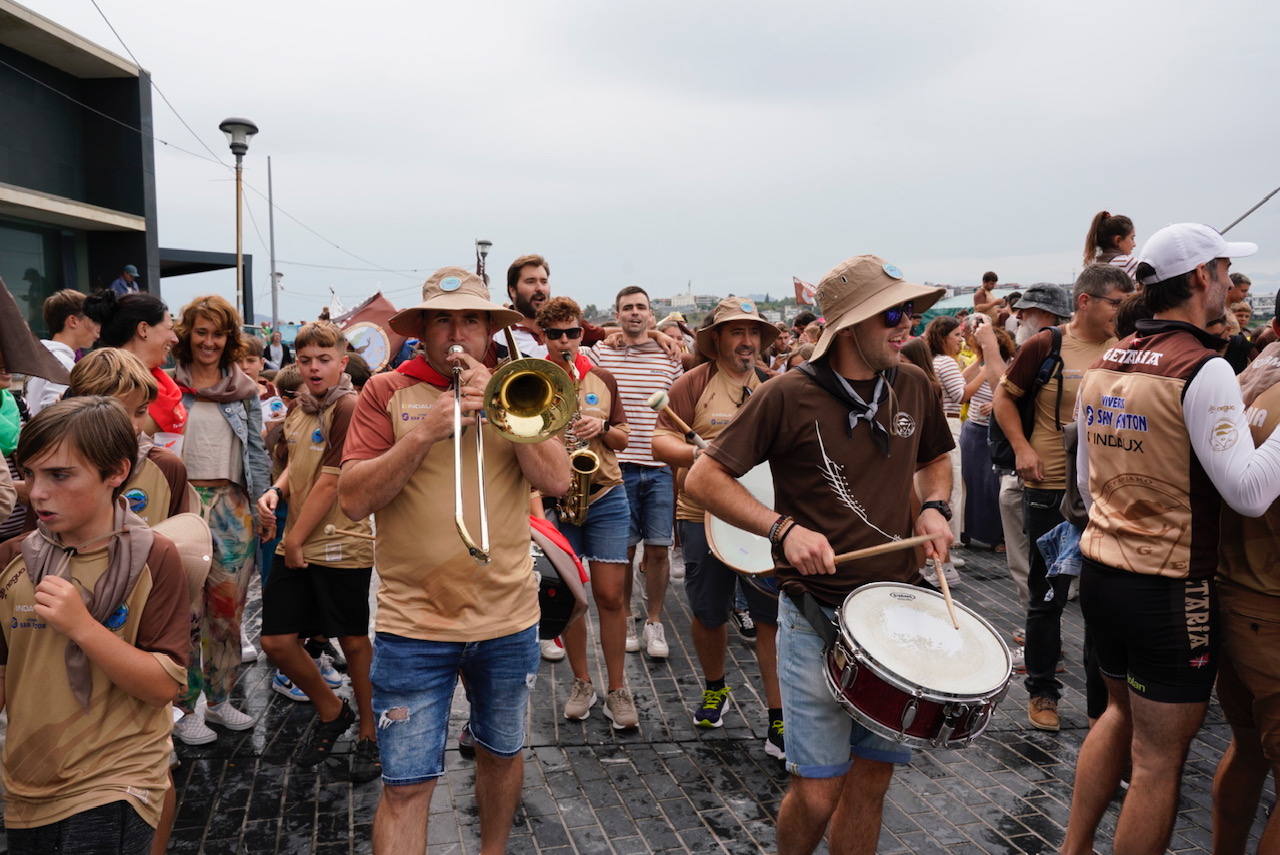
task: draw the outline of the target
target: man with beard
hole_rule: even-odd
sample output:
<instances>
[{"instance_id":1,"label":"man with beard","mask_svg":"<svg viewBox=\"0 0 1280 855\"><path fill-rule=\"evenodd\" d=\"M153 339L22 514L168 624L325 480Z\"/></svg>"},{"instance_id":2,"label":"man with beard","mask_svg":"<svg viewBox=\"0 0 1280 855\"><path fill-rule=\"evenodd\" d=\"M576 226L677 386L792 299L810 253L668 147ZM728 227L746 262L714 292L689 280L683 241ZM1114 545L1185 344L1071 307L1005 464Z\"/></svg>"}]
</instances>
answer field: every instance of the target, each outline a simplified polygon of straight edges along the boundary
<instances>
[{"instance_id":1,"label":"man with beard","mask_svg":"<svg viewBox=\"0 0 1280 855\"><path fill-rule=\"evenodd\" d=\"M755 364L761 353L778 336L778 330L762 318L751 301L732 296L720 302L711 314L711 324L697 331L697 350L709 360L677 379L670 389L670 410L705 440L713 440L733 421L762 380ZM678 494L676 516L685 563L685 588L691 611L694 647L705 678L705 690L693 716L696 727L719 728L730 691L725 681L725 658L728 639L726 623L734 603L737 574L710 553L705 533L703 508L682 488ZM744 586L748 607L757 629L756 654L760 668L769 717L766 754L785 760L781 698L777 682L776 637L778 603L752 585ZM672 467L689 469L699 456L699 448L689 442L668 411L660 414L652 441L654 457Z\"/></svg>"},{"instance_id":2,"label":"man with beard","mask_svg":"<svg viewBox=\"0 0 1280 855\"><path fill-rule=\"evenodd\" d=\"M1083 554L1080 603L1093 649L1107 686L1109 703L1080 749L1064 853L1091 853L1097 824L1118 786L1125 759L1132 757L1133 775L1114 834L1115 853L1163 853L1169 843L1178 804L1181 775L1191 741L1203 722L1218 665L1219 621L1215 586L1222 502L1243 516L1260 517L1280 494L1280 434L1274 432L1255 449L1240 390L1229 364L1217 354L1218 340L1203 329L1208 321L1223 314L1230 260L1257 252L1255 243L1229 243L1211 227L1185 222L1160 229L1144 244L1135 273L1154 318L1136 322L1136 333L1105 352L1085 374L1077 392L1080 438L1077 454L1077 482L1090 514L1079 545Z\"/></svg>"},{"instance_id":3,"label":"man with beard","mask_svg":"<svg viewBox=\"0 0 1280 855\"><path fill-rule=\"evenodd\" d=\"M868 254L846 260L824 275L816 297L828 322L807 364L764 383L695 463L686 482L689 494L719 519L772 540L783 594L779 599L777 654L781 695L787 716L786 750L790 784L779 813L776 838L781 855L811 853L828 832L835 852L873 853L878 839L883 802L895 765L910 763L911 750L874 734L845 713L826 686L823 633L846 596L862 584L878 581L919 582L920 555L903 549L835 566L834 554L885 543L913 532L930 536L924 553L941 564L950 546L951 438L938 393L920 368L899 362L899 352L909 333L912 312L924 311L942 295L942 290L908 283L898 268ZM767 459L774 479L775 509L764 507L736 479Z\"/></svg>"}]
</instances>

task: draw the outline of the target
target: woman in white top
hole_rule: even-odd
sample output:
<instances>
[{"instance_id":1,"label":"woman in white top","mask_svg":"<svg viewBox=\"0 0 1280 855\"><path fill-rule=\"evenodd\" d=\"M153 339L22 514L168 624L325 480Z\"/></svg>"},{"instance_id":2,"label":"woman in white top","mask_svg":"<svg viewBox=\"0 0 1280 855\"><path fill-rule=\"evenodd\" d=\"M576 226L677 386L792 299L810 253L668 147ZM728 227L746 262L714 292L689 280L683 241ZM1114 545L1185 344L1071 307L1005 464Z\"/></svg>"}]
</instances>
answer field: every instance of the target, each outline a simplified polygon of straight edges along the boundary
<instances>
[{"instance_id":1,"label":"woman in white top","mask_svg":"<svg viewBox=\"0 0 1280 855\"><path fill-rule=\"evenodd\" d=\"M1086 238L1085 248L1082 261L1085 268L1091 264L1107 264L1120 267L1133 279L1138 260L1133 254L1136 243L1136 233L1132 219L1123 215L1114 215L1104 210L1097 213L1092 220Z\"/></svg>"},{"instance_id":2,"label":"woman in white top","mask_svg":"<svg viewBox=\"0 0 1280 855\"><path fill-rule=\"evenodd\" d=\"M189 480L200 498L200 513L209 525L213 539L213 561L204 587L203 608L198 634L193 632L193 646L187 691L177 705L186 713L175 727L174 735L188 744L203 744L217 739L207 721L235 731L251 728L255 720L227 702L241 660L241 620L249 582L255 567L256 501L269 486L270 466L264 450L258 385L237 366L243 351L240 315L224 298L207 295L185 306L175 330L177 336L175 377L188 413L182 452ZM202 691L207 697L208 707L204 722L193 712Z\"/></svg>"},{"instance_id":3,"label":"woman in white top","mask_svg":"<svg viewBox=\"0 0 1280 855\"><path fill-rule=\"evenodd\" d=\"M972 325L966 325L966 340L979 358L963 372L968 383L976 376L982 382L969 401L968 417L962 426L959 443L965 498L961 539L967 543L975 541L1003 552L1004 534L999 508L999 477L993 468L987 441L993 392L1016 350L1012 337L985 320L985 316L975 314Z\"/></svg>"}]
</instances>

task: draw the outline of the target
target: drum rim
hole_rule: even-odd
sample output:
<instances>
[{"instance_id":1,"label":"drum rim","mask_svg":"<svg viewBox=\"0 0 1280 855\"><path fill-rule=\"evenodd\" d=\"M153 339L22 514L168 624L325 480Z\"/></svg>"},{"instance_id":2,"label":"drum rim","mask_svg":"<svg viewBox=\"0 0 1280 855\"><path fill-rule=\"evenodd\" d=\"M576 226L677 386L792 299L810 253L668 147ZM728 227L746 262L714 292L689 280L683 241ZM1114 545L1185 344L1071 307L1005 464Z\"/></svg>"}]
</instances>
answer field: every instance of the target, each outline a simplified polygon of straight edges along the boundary
<instances>
[{"instance_id":1,"label":"drum rim","mask_svg":"<svg viewBox=\"0 0 1280 855\"><path fill-rule=\"evenodd\" d=\"M772 566L766 570L760 571L751 571L740 568L732 564L724 558L717 546L715 537L712 533L712 519L716 520L725 525L748 534L753 534L731 524L709 512L705 512L704 523L704 532L710 552L723 564L731 570L747 578L767 578L775 575L776 566ZM769 553L772 557L772 546Z\"/></svg>"},{"instance_id":2,"label":"drum rim","mask_svg":"<svg viewBox=\"0 0 1280 855\"><path fill-rule=\"evenodd\" d=\"M963 610L980 623L1000 645L1006 657L1007 671L1000 686L974 694L955 694L934 690L891 671L888 666L878 660L847 632L842 621L836 620L837 642L844 641L848 649L861 654L865 661L877 675L896 686L918 696L944 702L959 700L981 700L1005 691L1012 678L1013 670L1012 654L1004 640L988 621L963 603L953 600L954 606ZM856 588L845 597L836 613L838 618L843 616L844 605L852 597L860 592L873 588L888 587L911 589L940 597L938 592L908 583L880 581L867 583Z\"/></svg>"}]
</instances>

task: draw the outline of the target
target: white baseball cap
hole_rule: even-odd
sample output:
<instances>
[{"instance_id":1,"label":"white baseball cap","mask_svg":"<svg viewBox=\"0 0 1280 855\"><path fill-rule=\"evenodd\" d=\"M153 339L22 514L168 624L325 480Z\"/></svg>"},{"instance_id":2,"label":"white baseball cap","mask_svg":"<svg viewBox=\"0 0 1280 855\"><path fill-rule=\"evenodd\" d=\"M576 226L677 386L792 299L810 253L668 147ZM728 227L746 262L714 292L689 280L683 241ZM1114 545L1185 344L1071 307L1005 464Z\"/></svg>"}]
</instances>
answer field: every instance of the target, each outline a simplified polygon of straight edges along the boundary
<instances>
[{"instance_id":1,"label":"white baseball cap","mask_svg":"<svg viewBox=\"0 0 1280 855\"><path fill-rule=\"evenodd\" d=\"M1251 242L1227 242L1218 231L1206 225L1194 223L1179 223L1164 227L1152 234L1144 244L1138 256L1139 263L1145 263L1154 268L1155 273L1138 280L1144 286L1164 281L1193 270L1197 267L1218 258L1232 258L1250 256L1257 252L1258 246Z\"/></svg>"}]
</instances>

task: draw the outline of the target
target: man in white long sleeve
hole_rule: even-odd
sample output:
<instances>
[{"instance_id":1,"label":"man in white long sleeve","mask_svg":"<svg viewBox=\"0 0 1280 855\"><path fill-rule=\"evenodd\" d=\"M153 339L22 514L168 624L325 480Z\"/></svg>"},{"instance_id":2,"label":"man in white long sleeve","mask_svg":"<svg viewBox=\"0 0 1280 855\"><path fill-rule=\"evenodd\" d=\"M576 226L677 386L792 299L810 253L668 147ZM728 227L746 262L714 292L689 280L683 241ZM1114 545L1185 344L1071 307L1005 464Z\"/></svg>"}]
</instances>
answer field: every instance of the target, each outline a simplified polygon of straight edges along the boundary
<instances>
[{"instance_id":1,"label":"man in white long sleeve","mask_svg":"<svg viewBox=\"0 0 1280 855\"><path fill-rule=\"evenodd\" d=\"M99 336L100 325L85 315L83 309L86 297L85 293L71 289L63 289L46 298L42 307L43 318L51 337L41 342L69 372L76 362L76 350L92 348ZM31 417L58 400L68 387L38 377L28 379L26 390L26 399Z\"/></svg>"},{"instance_id":2,"label":"man in white long sleeve","mask_svg":"<svg viewBox=\"0 0 1280 855\"><path fill-rule=\"evenodd\" d=\"M1138 322L1136 333L1108 350L1083 378L1076 398L1080 435L1077 479L1090 512L1082 543L1081 605L1111 701L1080 750L1065 853L1091 853L1097 824L1117 786L1126 760L1132 754L1132 782L1115 832L1115 853L1163 853L1171 837L1183 764L1191 741L1203 721L1217 669L1218 639L1214 576L1217 566L1221 502L1247 516L1260 516L1280 494L1280 431L1254 449L1240 391L1229 364L1215 352L1219 341L1203 331L1207 321L1223 313L1231 259L1256 253L1255 243L1229 243L1213 229L1199 224L1177 224L1157 231L1141 250L1136 275L1155 318Z\"/></svg>"}]
</instances>

